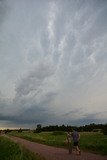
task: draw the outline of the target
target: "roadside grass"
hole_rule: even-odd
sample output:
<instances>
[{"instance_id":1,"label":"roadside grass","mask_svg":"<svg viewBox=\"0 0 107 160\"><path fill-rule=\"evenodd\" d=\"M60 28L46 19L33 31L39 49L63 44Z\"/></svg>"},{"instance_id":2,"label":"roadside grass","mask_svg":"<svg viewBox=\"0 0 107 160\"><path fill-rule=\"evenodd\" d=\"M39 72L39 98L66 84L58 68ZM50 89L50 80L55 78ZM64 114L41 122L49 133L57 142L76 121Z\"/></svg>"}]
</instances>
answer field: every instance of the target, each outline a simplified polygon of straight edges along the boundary
<instances>
[{"instance_id":1,"label":"roadside grass","mask_svg":"<svg viewBox=\"0 0 107 160\"><path fill-rule=\"evenodd\" d=\"M8 138L6 137L0 136L0 160L45 160L38 155L32 153L24 148L20 145L12 141Z\"/></svg>"},{"instance_id":2,"label":"roadside grass","mask_svg":"<svg viewBox=\"0 0 107 160\"><path fill-rule=\"evenodd\" d=\"M40 143L46 144L51 146L67 148L66 139L66 132L63 132L63 134L57 131L58 132L46 132L36 133L24 131L20 133L14 131L9 134L12 135L24 138L28 140ZM98 154L107 155L107 135L103 135L102 133L94 132L82 132L80 133L81 137L80 141L79 145L80 143L80 148L85 151L88 151L93 152Z\"/></svg>"},{"instance_id":3,"label":"roadside grass","mask_svg":"<svg viewBox=\"0 0 107 160\"><path fill-rule=\"evenodd\" d=\"M24 131L20 133L19 133L15 131L11 131L13 132L9 133L9 135L17 136L23 138L24 138L31 141L40 143L52 146L61 147L66 147L65 138L66 140L66 134L64 131L62 135L61 133L61 136L59 131L56 136L56 132L44 132L36 133Z\"/></svg>"},{"instance_id":4,"label":"roadside grass","mask_svg":"<svg viewBox=\"0 0 107 160\"><path fill-rule=\"evenodd\" d=\"M92 132L85 132L81 133L81 136L80 145L83 150L88 150L95 153L99 153L105 155L107 155L107 135L103 135L102 133Z\"/></svg>"}]
</instances>

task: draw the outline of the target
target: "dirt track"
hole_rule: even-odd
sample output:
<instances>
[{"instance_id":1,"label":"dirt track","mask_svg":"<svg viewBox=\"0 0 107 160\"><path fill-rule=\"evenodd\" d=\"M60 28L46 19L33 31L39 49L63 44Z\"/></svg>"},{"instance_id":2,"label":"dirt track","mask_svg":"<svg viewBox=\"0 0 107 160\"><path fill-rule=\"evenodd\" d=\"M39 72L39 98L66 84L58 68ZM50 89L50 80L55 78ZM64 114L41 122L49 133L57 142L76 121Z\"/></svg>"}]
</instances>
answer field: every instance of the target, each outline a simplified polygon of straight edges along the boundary
<instances>
[{"instance_id":1,"label":"dirt track","mask_svg":"<svg viewBox=\"0 0 107 160\"><path fill-rule=\"evenodd\" d=\"M68 150L60 148L53 147L41 144L35 143L36 142L31 142L27 140L21 138L15 137L11 137L11 141L12 140L23 145L24 147L28 149L32 152L37 153L43 157L47 159L45 160L107 160L107 156L96 155L96 154L86 152L82 152L80 156L79 155L77 156L74 151L72 154L68 154Z\"/></svg>"}]
</instances>

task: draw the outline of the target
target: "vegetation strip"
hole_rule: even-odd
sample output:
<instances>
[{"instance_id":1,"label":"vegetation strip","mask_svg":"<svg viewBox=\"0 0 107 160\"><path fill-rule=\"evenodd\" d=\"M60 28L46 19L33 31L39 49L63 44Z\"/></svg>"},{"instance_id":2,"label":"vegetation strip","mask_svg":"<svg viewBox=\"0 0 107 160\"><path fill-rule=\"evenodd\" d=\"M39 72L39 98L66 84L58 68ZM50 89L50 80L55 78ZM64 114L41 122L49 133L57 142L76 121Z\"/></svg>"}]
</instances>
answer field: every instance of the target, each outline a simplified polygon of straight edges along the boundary
<instances>
[{"instance_id":1,"label":"vegetation strip","mask_svg":"<svg viewBox=\"0 0 107 160\"><path fill-rule=\"evenodd\" d=\"M20 145L12 141L8 138L3 136L0 136L0 159L5 160L45 160L38 155L32 153Z\"/></svg>"}]
</instances>

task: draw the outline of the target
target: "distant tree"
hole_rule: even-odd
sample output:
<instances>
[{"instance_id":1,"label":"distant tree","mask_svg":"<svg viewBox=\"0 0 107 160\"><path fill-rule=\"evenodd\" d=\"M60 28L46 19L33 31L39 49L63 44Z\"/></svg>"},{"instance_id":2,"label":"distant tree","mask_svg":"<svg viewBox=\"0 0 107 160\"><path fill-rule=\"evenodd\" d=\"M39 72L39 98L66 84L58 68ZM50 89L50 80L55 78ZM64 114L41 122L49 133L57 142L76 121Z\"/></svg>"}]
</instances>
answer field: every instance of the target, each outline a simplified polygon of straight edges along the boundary
<instances>
[{"instance_id":1,"label":"distant tree","mask_svg":"<svg viewBox=\"0 0 107 160\"><path fill-rule=\"evenodd\" d=\"M42 130L42 125L41 124L37 124L36 133L40 133Z\"/></svg>"},{"instance_id":2,"label":"distant tree","mask_svg":"<svg viewBox=\"0 0 107 160\"><path fill-rule=\"evenodd\" d=\"M22 130L21 127L18 131L19 133L23 131Z\"/></svg>"}]
</instances>

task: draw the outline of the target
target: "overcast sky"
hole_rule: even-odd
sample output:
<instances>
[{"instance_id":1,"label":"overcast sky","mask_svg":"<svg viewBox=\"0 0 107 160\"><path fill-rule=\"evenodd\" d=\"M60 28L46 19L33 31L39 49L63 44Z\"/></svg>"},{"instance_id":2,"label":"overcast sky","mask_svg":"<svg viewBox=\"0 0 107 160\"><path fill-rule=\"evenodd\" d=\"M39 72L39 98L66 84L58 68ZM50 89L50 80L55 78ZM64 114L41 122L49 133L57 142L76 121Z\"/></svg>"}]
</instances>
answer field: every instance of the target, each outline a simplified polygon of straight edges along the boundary
<instances>
[{"instance_id":1,"label":"overcast sky","mask_svg":"<svg viewBox=\"0 0 107 160\"><path fill-rule=\"evenodd\" d=\"M26 127L30 128L35 127L36 124L49 125L63 124L68 125L81 125L93 123L107 123L107 0L0 0L0 128L9 128Z\"/></svg>"}]
</instances>

